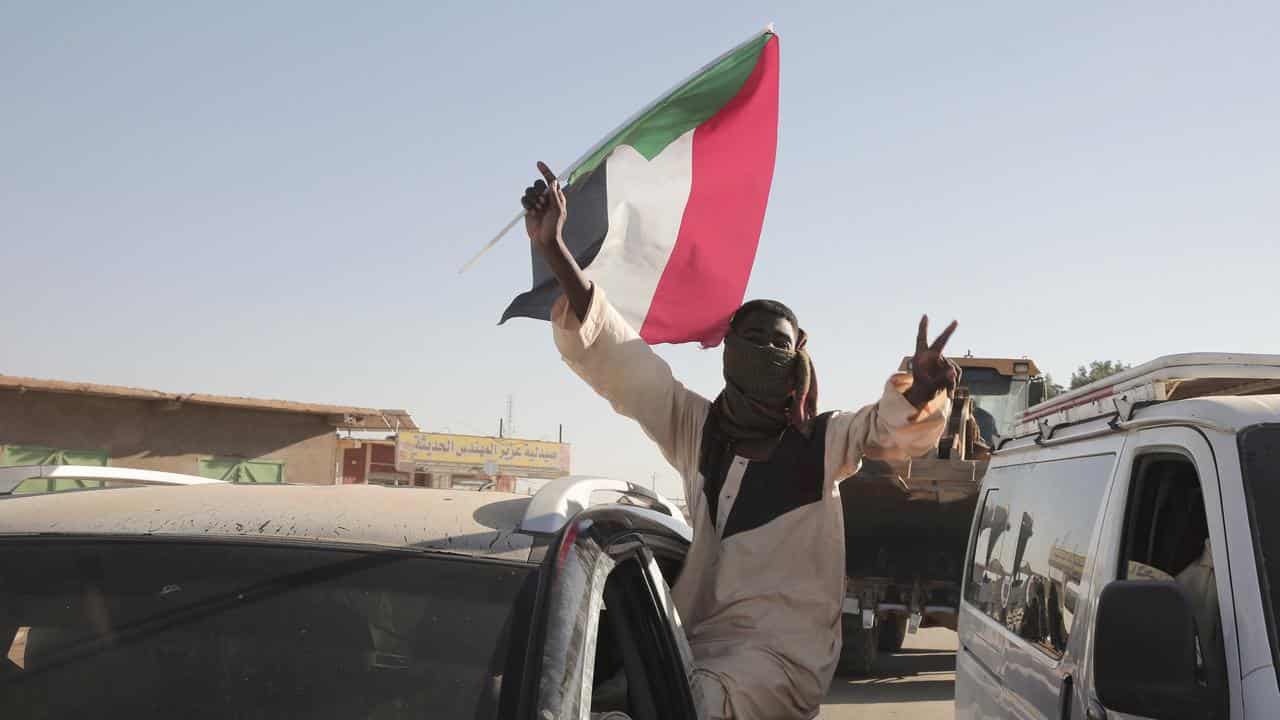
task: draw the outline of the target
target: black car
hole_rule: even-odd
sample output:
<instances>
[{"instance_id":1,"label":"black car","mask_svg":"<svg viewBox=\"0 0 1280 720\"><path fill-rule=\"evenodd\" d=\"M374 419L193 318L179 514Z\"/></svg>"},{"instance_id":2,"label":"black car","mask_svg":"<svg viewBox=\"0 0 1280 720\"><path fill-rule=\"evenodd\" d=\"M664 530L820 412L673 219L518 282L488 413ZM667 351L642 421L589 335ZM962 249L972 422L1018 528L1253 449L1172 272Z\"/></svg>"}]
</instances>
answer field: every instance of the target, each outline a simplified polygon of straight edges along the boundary
<instances>
[{"instance_id":1,"label":"black car","mask_svg":"<svg viewBox=\"0 0 1280 720\"><path fill-rule=\"evenodd\" d=\"M681 567L692 535L678 510L645 488L611 481L568 479L554 482L534 497L488 492L348 486L246 486L130 487L9 496L0 505L0 717L236 718L588 718L616 712L637 720L695 717L688 679L689 651L668 591ZM612 502L592 506L588 497L611 491Z\"/></svg>"}]
</instances>

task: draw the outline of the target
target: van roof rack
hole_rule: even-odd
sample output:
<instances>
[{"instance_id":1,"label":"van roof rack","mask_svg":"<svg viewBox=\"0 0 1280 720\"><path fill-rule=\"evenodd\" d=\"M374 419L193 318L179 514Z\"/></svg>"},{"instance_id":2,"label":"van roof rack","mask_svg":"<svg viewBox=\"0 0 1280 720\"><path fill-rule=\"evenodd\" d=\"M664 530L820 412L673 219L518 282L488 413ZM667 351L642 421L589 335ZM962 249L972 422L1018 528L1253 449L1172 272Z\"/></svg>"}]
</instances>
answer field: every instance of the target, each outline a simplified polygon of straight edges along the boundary
<instances>
[{"instance_id":1,"label":"van roof rack","mask_svg":"<svg viewBox=\"0 0 1280 720\"><path fill-rule=\"evenodd\" d=\"M1199 397L1256 395L1280 392L1280 355L1224 353L1189 353L1164 356L1086 385L1036 405L1021 414L1015 437L1038 435L1047 439L1057 427L1110 416L1122 421L1130 420L1135 409L1153 403Z\"/></svg>"},{"instance_id":2,"label":"van roof rack","mask_svg":"<svg viewBox=\"0 0 1280 720\"><path fill-rule=\"evenodd\" d=\"M179 485L224 484L221 480L183 474L122 467L72 465L26 465L18 466L0 467L0 496L10 495L25 481L30 479L96 481L103 481L125 485Z\"/></svg>"}]
</instances>

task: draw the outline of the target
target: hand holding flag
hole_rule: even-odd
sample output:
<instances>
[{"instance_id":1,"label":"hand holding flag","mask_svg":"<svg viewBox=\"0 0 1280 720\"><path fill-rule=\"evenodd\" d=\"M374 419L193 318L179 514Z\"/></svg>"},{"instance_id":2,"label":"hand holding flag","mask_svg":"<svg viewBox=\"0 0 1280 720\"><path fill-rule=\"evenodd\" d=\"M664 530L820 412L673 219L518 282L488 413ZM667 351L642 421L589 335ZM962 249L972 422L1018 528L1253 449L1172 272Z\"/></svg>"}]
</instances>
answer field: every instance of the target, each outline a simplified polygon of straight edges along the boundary
<instances>
[{"instance_id":1,"label":"hand holding flag","mask_svg":"<svg viewBox=\"0 0 1280 720\"><path fill-rule=\"evenodd\" d=\"M563 242L562 234L567 212L566 202L558 181L547 165L539 160L537 167L544 179L536 181L532 187L528 187L520 201L525 210L525 224L527 232L536 250L545 256L548 251L555 249L555 245Z\"/></svg>"},{"instance_id":2,"label":"hand holding flag","mask_svg":"<svg viewBox=\"0 0 1280 720\"><path fill-rule=\"evenodd\" d=\"M550 269L567 298L571 308L580 320L585 319L591 301L591 285L584 275L580 266L564 243L563 230L568 214L567 202L558 181L545 163L538 161L537 166L544 179L535 181L534 185L526 189L521 201L525 211L526 230L532 242L535 258L540 257Z\"/></svg>"},{"instance_id":3,"label":"hand holding flag","mask_svg":"<svg viewBox=\"0 0 1280 720\"><path fill-rule=\"evenodd\" d=\"M636 115L563 173L567 185L561 190L546 165L538 165L544 177L525 193L526 227L535 245L532 289L515 298L501 320L521 316L547 320L568 274L575 282L563 286L575 311L586 308L591 282L601 282L618 312L651 344L697 341L708 347L719 344L727 330L728 318L741 303L754 260L773 174L777 140L778 96L778 38L768 29L721 56Z\"/></svg>"}]
</instances>

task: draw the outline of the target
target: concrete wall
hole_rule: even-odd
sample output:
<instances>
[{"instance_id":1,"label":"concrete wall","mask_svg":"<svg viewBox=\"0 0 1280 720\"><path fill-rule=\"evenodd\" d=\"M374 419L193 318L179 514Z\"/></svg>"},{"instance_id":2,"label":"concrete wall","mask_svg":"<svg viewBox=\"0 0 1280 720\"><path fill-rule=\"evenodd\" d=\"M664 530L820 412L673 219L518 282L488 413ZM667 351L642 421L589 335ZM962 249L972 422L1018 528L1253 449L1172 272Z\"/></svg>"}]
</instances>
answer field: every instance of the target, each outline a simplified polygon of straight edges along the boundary
<instances>
[{"instance_id":1,"label":"concrete wall","mask_svg":"<svg viewBox=\"0 0 1280 720\"><path fill-rule=\"evenodd\" d=\"M30 445L79 450L107 450L111 465L196 474L199 458L213 456L284 461L286 483L334 484L338 459L336 433L325 416L183 404L171 409L153 401L50 393L0 390L0 445Z\"/></svg>"}]
</instances>

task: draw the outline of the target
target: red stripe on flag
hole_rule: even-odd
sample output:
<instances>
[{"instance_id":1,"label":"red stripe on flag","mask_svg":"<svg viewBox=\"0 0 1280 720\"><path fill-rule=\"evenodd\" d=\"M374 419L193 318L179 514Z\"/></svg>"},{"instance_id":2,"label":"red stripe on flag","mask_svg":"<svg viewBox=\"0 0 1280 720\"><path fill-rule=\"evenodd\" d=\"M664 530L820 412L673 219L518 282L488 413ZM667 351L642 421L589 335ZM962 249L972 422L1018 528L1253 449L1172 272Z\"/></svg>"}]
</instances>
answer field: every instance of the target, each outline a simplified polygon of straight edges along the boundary
<instances>
[{"instance_id":1,"label":"red stripe on flag","mask_svg":"<svg viewBox=\"0 0 1280 720\"><path fill-rule=\"evenodd\" d=\"M729 316L742 302L757 250L774 169L777 141L779 69L778 38L774 37L763 47L756 66L737 95L715 115L694 130L692 158L692 186L672 254L663 271L640 333L649 344L699 341L708 348L719 344L726 334Z\"/></svg>"}]
</instances>

